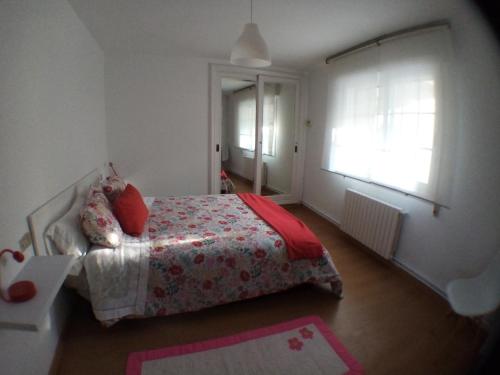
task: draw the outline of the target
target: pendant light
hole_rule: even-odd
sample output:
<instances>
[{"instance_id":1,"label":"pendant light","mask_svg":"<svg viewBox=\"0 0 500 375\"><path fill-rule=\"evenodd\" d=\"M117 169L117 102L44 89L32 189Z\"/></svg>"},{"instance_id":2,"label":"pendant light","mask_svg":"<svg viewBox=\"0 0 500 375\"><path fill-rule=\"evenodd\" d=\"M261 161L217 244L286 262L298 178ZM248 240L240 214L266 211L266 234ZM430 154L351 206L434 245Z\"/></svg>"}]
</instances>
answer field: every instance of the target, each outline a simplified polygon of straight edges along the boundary
<instances>
[{"instance_id":1,"label":"pendant light","mask_svg":"<svg viewBox=\"0 0 500 375\"><path fill-rule=\"evenodd\" d=\"M253 23L253 0L251 0L251 12L250 23L245 24L243 31L241 35L232 49L230 60L232 64L241 66L257 68L258 67L265 67L271 65L271 61L266 43L260 33L257 24Z\"/></svg>"}]
</instances>

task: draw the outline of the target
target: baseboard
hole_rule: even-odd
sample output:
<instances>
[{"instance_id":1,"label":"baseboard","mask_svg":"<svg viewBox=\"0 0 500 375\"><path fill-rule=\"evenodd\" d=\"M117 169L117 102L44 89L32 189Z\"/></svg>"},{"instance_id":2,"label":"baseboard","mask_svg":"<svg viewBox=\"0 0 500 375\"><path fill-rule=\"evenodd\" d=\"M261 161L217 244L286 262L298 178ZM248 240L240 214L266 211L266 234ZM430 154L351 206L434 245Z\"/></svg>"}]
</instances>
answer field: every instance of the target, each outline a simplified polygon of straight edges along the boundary
<instances>
[{"instance_id":1,"label":"baseboard","mask_svg":"<svg viewBox=\"0 0 500 375\"><path fill-rule=\"evenodd\" d=\"M327 213L308 202L302 200L301 204L308 208L331 223L340 228L340 222Z\"/></svg>"},{"instance_id":2,"label":"baseboard","mask_svg":"<svg viewBox=\"0 0 500 375\"><path fill-rule=\"evenodd\" d=\"M390 262L407 273L420 282L428 287L444 299L448 301L446 294L443 290L435 285L409 266L405 264L396 258L392 258ZM306 207L310 209L317 214L330 222L334 225L340 228L340 222L327 213L308 202L302 201L301 203Z\"/></svg>"},{"instance_id":3,"label":"baseboard","mask_svg":"<svg viewBox=\"0 0 500 375\"><path fill-rule=\"evenodd\" d=\"M440 296L447 301L448 301L446 293L440 288L435 285L426 279L416 271L396 258L392 258L391 262L396 266L409 274L420 282L422 283L431 289Z\"/></svg>"},{"instance_id":4,"label":"baseboard","mask_svg":"<svg viewBox=\"0 0 500 375\"><path fill-rule=\"evenodd\" d=\"M243 176L240 174L229 169L226 169L226 171L230 174L247 182L248 183L253 184L253 180L246 178L248 177Z\"/></svg>"},{"instance_id":5,"label":"baseboard","mask_svg":"<svg viewBox=\"0 0 500 375\"><path fill-rule=\"evenodd\" d=\"M243 176L240 174L229 169L226 169L227 172L231 175L242 180L251 185L253 185L253 180L246 178L248 177ZM261 187L266 188L268 189L277 195L280 194L285 194L285 192L266 184Z\"/></svg>"},{"instance_id":6,"label":"baseboard","mask_svg":"<svg viewBox=\"0 0 500 375\"><path fill-rule=\"evenodd\" d=\"M267 184L263 186L268 189L277 194L284 194L286 193L282 191Z\"/></svg>"}]
</instances>

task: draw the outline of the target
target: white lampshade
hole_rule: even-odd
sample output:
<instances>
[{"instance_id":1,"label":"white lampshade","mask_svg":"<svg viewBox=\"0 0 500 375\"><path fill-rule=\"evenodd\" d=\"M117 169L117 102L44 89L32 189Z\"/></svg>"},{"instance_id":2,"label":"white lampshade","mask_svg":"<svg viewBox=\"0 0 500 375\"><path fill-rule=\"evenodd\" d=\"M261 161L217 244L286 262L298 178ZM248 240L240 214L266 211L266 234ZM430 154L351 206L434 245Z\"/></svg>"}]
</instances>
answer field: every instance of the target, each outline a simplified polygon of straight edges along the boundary
<instances>
[{"instance_id":1,"label":"white lampshade","mask_svg":"<svg viewBox=\"0 0 500 375\"><path fill-rule=\"evenodd\" d=\"M230 60L232 64L247 67L264 67L272 65L267 46L259 31L257 24L253 23L247 23L244 27L243 32L232 49Z\"/></svg>"}]
</instances>

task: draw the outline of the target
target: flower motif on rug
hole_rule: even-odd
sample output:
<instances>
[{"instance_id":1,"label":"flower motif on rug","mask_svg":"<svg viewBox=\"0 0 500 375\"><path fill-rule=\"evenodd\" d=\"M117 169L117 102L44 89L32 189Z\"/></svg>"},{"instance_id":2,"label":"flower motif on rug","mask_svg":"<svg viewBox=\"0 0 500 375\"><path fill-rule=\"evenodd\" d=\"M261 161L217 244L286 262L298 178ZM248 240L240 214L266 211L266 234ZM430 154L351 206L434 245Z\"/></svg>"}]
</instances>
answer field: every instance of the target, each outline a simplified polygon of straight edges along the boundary
<instances>
[{"instance_id":1,"label":"flower motif on rug","mask_svg":"<svg viewBox=\"0 0 500 375\"><path fill-rule=\"evenodd\" d=\"M305 327L299 330L300 335L301 333L302 338L307 339L312 339L314 334L313 332L308 329L308 328Z\"/></svg>"},{"instance_id":2,"label":"flower motif on rug","mask_svg":"<svg viewBox=\"0 0 500 375\"><path fill-rule=\"evenodd\" d=\"M295 337L288 340L290 350L294 350L298 351L302 350L303 344L303 342L302 341Z\"/></svg>"}]
</instances>

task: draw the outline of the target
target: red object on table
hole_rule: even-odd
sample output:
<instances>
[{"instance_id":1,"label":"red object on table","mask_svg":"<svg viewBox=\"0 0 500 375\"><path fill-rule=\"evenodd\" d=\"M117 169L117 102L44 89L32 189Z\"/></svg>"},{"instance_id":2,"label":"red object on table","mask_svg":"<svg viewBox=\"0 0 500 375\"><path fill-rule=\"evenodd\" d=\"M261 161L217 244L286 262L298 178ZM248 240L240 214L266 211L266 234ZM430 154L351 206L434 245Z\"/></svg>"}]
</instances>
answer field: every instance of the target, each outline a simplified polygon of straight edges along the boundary
<instances>
[{"instance_id":1,"label":"red object on table","mask_svg":"<svg viewBox=\"0 0 500 375\"><path fill-rule=\"evenodd\" d=\"M31 299L36 295L37 291L35 284L32 281L24 280L15 283L10 286L7 290L7 297L1 296L8 302L22 302L27 301ZM14 251L9 249L5 249L0 252L0 257L6 253L11 253L13 257L16 261L20 263L24 261L24 255L19 251Z\"/></svg>"},{"instance_id":2,"label":"red object on table","mask_svg":"<svg viewBox=\"0 0 500 375\"><path fill-rule=\"evenodd\" d=\"M9 302L22 302L27 301L31 299L36 295L37 291L35 284L30 281L24 280L15 283L11 285L8 289L8 294L10 299Z\"/></svg>"}]
</instances>

